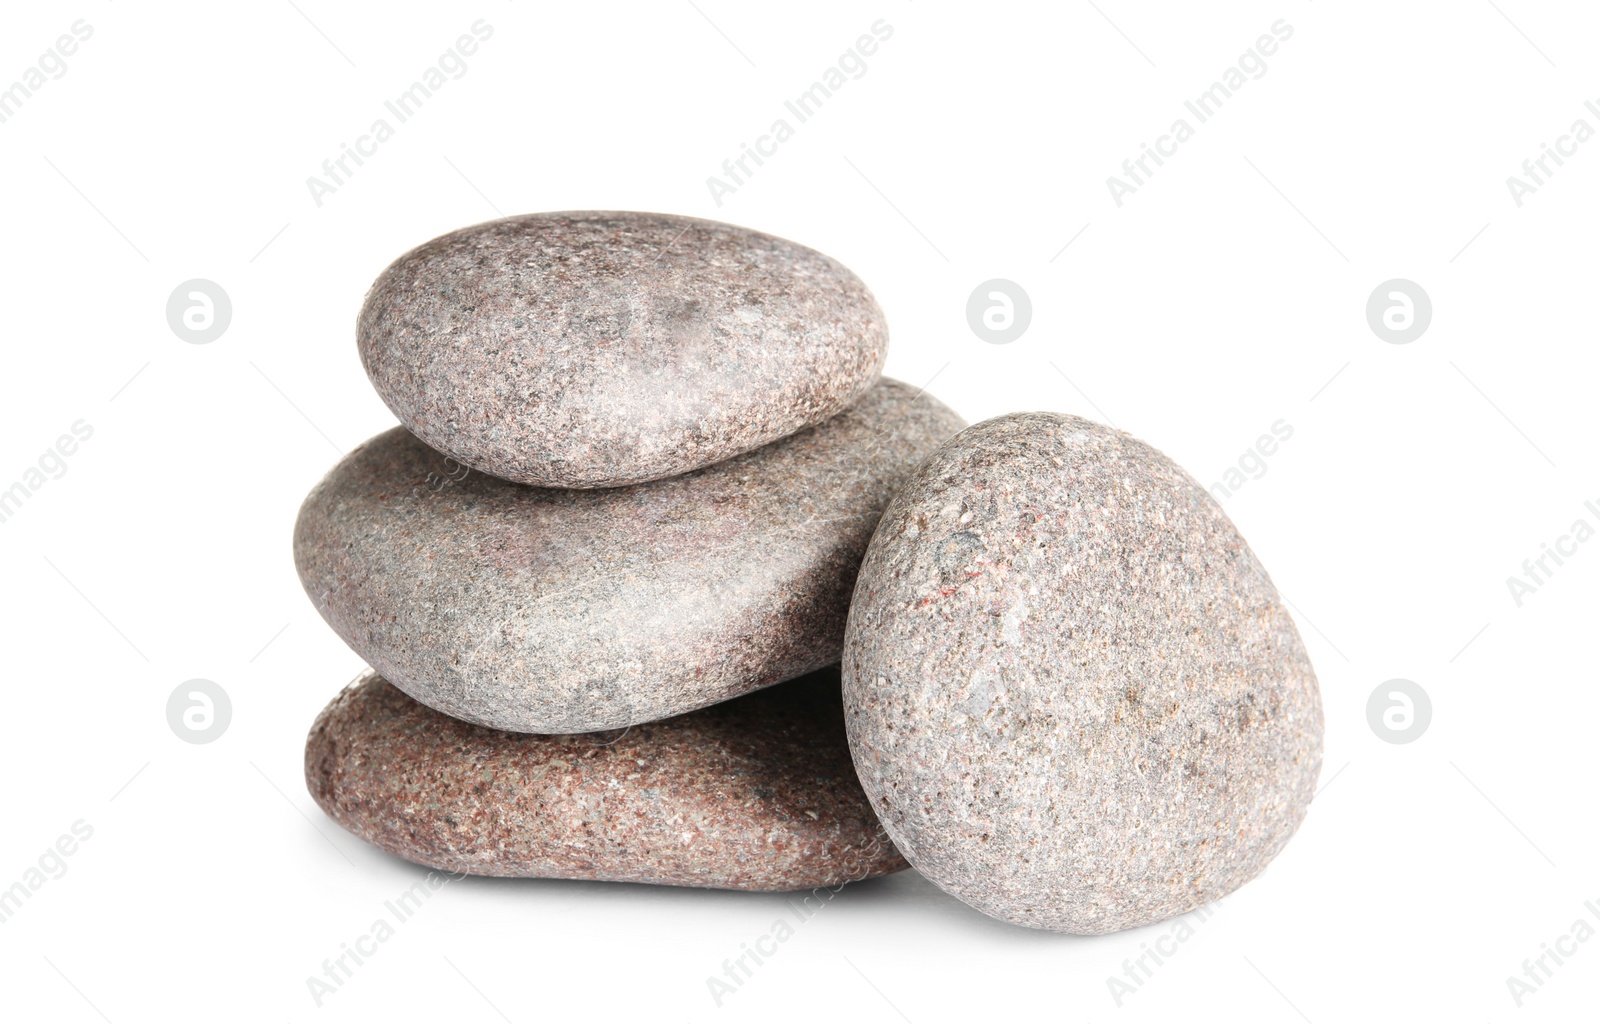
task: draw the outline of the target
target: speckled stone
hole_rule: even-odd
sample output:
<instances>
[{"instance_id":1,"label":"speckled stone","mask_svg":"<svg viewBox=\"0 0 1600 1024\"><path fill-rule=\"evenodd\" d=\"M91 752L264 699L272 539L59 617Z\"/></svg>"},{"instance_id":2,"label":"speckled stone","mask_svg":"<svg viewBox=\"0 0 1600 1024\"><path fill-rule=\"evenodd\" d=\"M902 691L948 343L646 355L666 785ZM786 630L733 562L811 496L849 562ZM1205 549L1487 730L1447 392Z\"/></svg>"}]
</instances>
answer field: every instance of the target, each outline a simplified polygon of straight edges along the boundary
<instances>
[{"instance_id":1,"label":"speckled stone","mask_svg":"<svg viewBox=\"0 0 1600 1024\"><path fill-rule=\"evenodd\" d=\"M535 489L464 469L399 428L377 436L337 465L305 500L293 543L301 581L320 614L367 663L421 702L477 724L526 732L580 732L624 726L693 710L838 661L854 576L879 515L896 487L963 422L939 402L899 382L884 380L855 406L817 427L694 473L626 488L595 490Z\"/></svg>"},{"instance_id":2,"label":"speckled stone","mask_svg":"<svg viewBox=\"0 0 1600 1024\"><path fill-rule=\"evenodd\" d=\"M1161 452L1122 433L1073 416L1021 412L974 425L942 446L896 496L882 518L861 569L849 620L844 659L845 714L857 772L887 830L912 865L946 891L993 917L1031 927L1096 935L1160 921L1224 896L1261 872L1293 834L1307 810L1321 763L1323 718L1316 680L1298 634L1264 569L1209 494Z\"/></svg>"},{"instance_id":3,"label":"speckled stone","mask_svg":"<svg viewBox=\"0 0 1600 1024\"><path fill-rule=\"evenodd\" d=\"M840 707L836 668L689 714L616 732L545 736L498 731L463 723L419 704L375 674L366 674L341 693L318 717L308 739L305 762L308 789L325 812L348 831L402 858L437 869L479 875L608 880L747 890L793 890L836 885L903 869L906 864L880 830L851 766Z\"/></svg>"},{"instance_id":4,"label":"speckled stone","mask_svg":"<svg viewBox=\"0 0 1600 1024\"><path fill-rule=\"evenodd\" d=\"M367 294L357 328L361 359L378 393L403 423L429 445L482 472L537 486L579 488L625 485L683 473L759 447L831 417L861 396L877 378L886 355L887 331L881 310L863 282L833 259L784 239L717 222L662 214L615 212L562 212L511 217L452 232L418 247L384 270Z\"/></svg>"}]
</instances>

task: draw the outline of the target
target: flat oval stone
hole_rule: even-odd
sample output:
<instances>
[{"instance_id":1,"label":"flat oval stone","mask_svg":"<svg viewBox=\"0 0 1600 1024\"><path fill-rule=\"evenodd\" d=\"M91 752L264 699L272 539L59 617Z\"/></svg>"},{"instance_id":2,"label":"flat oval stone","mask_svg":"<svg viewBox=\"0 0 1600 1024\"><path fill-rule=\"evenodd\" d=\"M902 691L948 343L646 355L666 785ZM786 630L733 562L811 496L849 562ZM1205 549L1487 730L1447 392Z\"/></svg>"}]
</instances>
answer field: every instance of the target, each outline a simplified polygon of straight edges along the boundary
<instances>
[{"instance_id":1,"label":"flat oval stone","mask_svg":"<svg viewBox=\"0 0 1600 1024\"><path fill-rule=\"evenodd\" d=\"M305 768L308 788L319 806L345 829L395 855L432 868L479 875L604 880L750 890L793 890L837 885L903 869L906 863L883 835L852 770L841 713L836 668L689 714L616 732L564 735L515 734L469 725L425 707L372 673L355 681L318 716L307 742Z\"/></svg>"},{"instance_id":2,"label":"flat oval stone","mask_svg":"<svg viewBox=\"0 0 1600 1024\"><path fill-rule=\"evenodd\" d=\"M481 472L536 486L575 488L618 486L680 474L762 446L841 412L874 384L886 356L887 330L882 312L865 284L841 264L804 246L755 231L697 218L629 212L564 212L511 217L448 233L409 252L382 272L365 298L357 329L361 359L376 390L402 423L430 446Z\"/></svg>"},{"instance_id":3,"label":"flat oval stone","mask_svg":"<svg viewBox=\"0 0 1600 1024\"><path fill-rule=\"evenodd\" d=\"M1301 641L1268 576L1213 498L1165 455L1127 435L1073 416L1028 412L985 421L958 434L929 459L886 509L860 571L846 637L843 692L851 746L860 779L890 835L913 866L946 891L989 915L1029 927L1096 935L1160 921L1224 896L1261 872L1295 832L1311 801L1322 758L1323 717L1317 683Z\"/></svg>"},{"instance_id":4,"label":"flat oval stone","mask_svg":"<svg viewBox=\"0 0 1600 1024\"><path fill-rule=\"evenodd\" d=\"M878 518L895 488L963 422L942 404L899 382L884 380L857 405L816 427L694 473L626 488L578 491L529 488L465 469L398 427L368 442L336 466L305 500L295 529L295 556L304 589L336 633L385 677L425 704L477 724L526 732L566 733L616 728L686 712L837 662L855 573Z\"/></svg>"}]
</instances>

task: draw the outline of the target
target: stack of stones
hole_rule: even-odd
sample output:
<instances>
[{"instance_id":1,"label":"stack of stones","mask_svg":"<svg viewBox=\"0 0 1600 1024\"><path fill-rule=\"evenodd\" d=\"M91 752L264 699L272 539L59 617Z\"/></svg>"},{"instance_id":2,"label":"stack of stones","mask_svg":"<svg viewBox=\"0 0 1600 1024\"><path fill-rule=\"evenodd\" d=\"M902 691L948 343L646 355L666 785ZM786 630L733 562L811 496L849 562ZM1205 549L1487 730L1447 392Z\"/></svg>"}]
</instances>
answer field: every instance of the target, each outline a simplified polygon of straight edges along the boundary
<instances>
[{"instance_id":1,"label":"stack of stones","mask_svg":"<svg viewBox=\"0 0 1600 1024\"><path fill-rule=\"evenodd\" d=\"M871 292L837 261L786 240L706 220L636 213L560 213L509 218L444 235L399 258L371 287L358 322L359 353L375 388L403 424L354 450L309 495L293 539L300 580L326 622L375 669L346 688L315 721L305 754L309 791L339 825L399 857L447 871L778 891L831 886L911 867L982 912L1029 927L1094 934L1162 920L1222 896L1261 872L1303 820L1321 763L1322 715L1316 682L1300 640L1267 575L1208 493L1161 453L1121 433L1069 415L1014 413L970 427L926 392L882 377L888 330Z\"/></svg>"}]
</instances>

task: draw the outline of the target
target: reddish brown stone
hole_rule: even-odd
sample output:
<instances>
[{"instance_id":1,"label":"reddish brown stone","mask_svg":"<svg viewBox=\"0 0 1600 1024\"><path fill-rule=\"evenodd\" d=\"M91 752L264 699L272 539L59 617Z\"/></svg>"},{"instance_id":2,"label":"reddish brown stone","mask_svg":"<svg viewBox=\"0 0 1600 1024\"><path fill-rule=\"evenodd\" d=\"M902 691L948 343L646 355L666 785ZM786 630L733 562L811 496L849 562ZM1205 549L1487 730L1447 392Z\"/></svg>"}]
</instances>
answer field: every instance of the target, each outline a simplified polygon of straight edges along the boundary
<instances>
[{"instance_id":1,"label":"reddish brown stone","mask_svg":"<svg viewBox=\"0 0 1600 1024\"><path fill-rule=\"evenodd\" d=\"M466 723L431 710L370 672L351 685L320 714L309 735L305 760L308 788L319 805L345 829L402 858L434 868L480 875L623 881L732 889L781 891L830 886L900 870L907 866L881 829L856 778L846 744L837 667L674 718L604 733L536 735L498 731Z\"/></svg>"}]
</instances>

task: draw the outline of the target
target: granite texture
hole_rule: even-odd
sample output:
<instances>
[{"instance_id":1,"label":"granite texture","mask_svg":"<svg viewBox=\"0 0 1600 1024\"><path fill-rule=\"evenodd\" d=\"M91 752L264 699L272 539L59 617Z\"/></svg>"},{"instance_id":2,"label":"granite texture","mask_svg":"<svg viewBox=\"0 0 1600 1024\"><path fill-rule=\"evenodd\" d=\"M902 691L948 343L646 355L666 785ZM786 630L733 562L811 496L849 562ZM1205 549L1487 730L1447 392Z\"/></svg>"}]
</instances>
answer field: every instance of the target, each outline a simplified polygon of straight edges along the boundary
<instances>
[{"instance_id":1,"label":"granite texture","mask_svg":"<svg viewBox=\"0 0 1600 1024\"><path fill-rule=\"evenodd\" d=\"M662 214L615 212L562 212L511 217L452 232L407 253L381 273L367 295L357 326L360 355L373 385L401 422L432 447L486 473L539 487L614 487L676 475L749 451L833 416L861 396L877 378L886 356L887 326L873 295L853 273L829 257L784 239L717 222Z\"/></svg>"},{"instance_id":2,"label":"granite texture","mask_svg":"<svg viewBox=\"0 0 1600 1024\"><path fill-rule=\"evenodd\" d=\"M838 661L851 589L872 529L893 491L962 421L936 400L899 382L883 380L854 407L819 425L745 455L678 477L614 490L535 489L466 470L398 427L368 442L335 467L304 501L293 544L301 581L318 610L342 638L385 677L425 704L477 724L526 732L584 732L664 718L726 699Z\"/></svg>"},{"instance_id":3,"label":"granite texture","mask_svg":"<svg viewBox=\"0 0 1600 1024\"><path fill-rule=\"evenodd\" d=\"M304 760L308 789L326 813L351 833L409 861L452 872L498 876L609 880L731 889L785 891L837 885L903 869L907 865L882 832L854 776L843 727L836 667L693 713L616 732L542 736L492 730L451 719L413 700L373 673L356 680L323 711L311 729Z\"/></svg>"},{"instance_id":4,"label":"granite texture","mask_svg":"<svg viewBox=\"0 0 1600 1024\"><path fill-rule=\"evenodd\" d=\"M1157 922L1222 897L1261 872L1295 832L1312 798L1322 756L1323 717L1317 683L1299 637L1264 569L1209 494L1162 453L1120 432L1066 414L1018 413L976 424L942 446L898 493L883 516L859 573L844 653L844 699L851 746L859 777L887 830L912 865L946 891L993 917L1032 927L1093 935Z\"/></svg>"}]
</instances>

